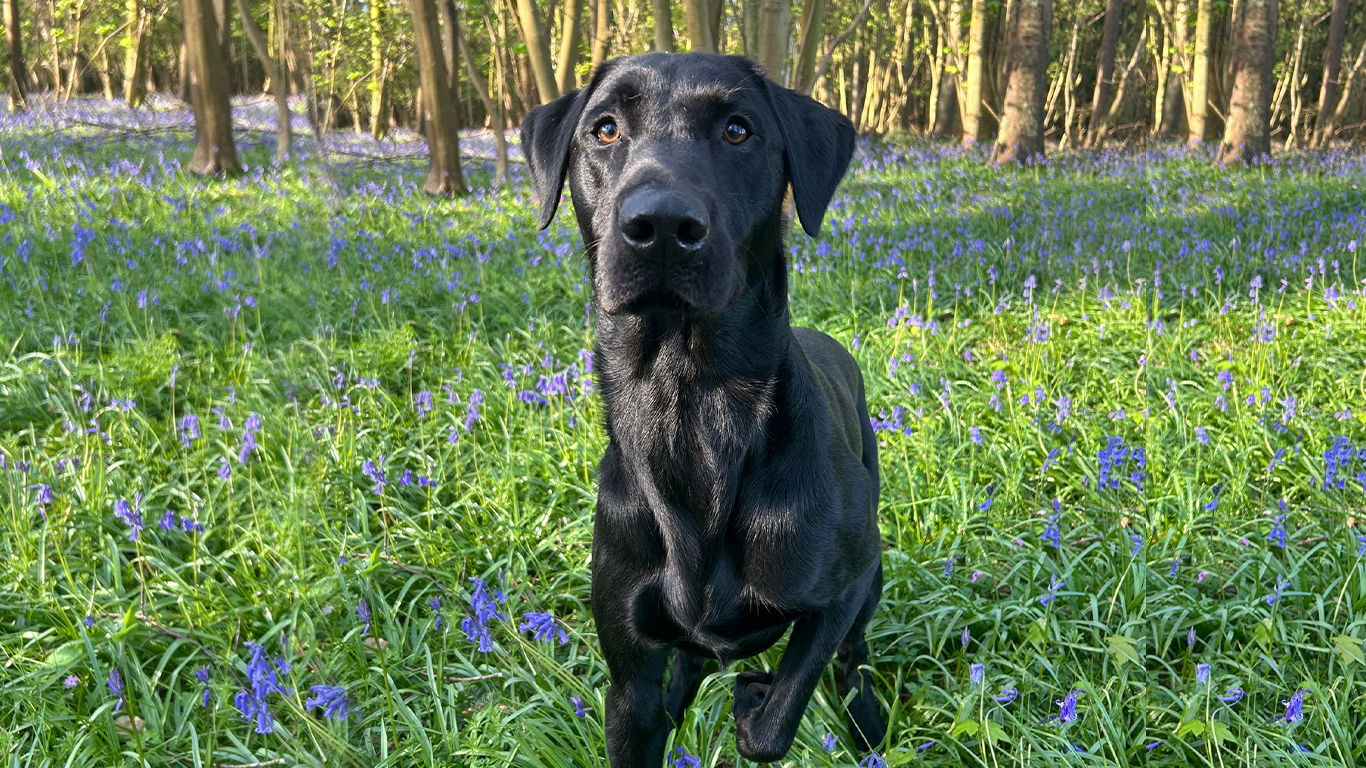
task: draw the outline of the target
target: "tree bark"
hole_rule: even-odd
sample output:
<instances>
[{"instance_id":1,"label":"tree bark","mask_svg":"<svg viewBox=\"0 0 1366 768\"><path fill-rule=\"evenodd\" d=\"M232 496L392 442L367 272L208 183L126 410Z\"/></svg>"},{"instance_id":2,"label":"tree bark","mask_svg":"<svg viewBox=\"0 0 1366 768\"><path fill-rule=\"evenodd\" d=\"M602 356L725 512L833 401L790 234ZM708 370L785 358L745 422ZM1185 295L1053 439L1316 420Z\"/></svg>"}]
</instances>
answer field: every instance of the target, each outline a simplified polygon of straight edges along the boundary
<instances>
[{"instance_id":1,"label":"tree bark","mask_svg":"<svg viewBox=\"0 0 1366 768\"><path fill-rule=\"evenodd\" d=\"M1225 134L1216 158L1221 164L1246 163L1270 152L1270 119L1274 57L1278 0L1242 0L1240 11L1233 21L1233 84Z\"/></svg>"},{"instance_id":2,"label":"tree bark","mask_svg":"<svg viewBox=\"0 0 1366 768\"><path fill-rule=\"evenodd\" d=\"M383 1L370 0L369 5L369 39L371 72L370 127L372 136L379 140L387 135L389 124L388 116L387 69L383 47L384 36L383 23Z\"/></svg>"},{"instance_id":3,"label":"tree bark","mask_svg":"<svg viewBox=\"0 0 1366 768\"><path fill-rule=\"evenodd\" d=\"M557 88L560 93L565 93L576 88L576 69L579 53L582 0L562 0L564 10L557 70Z\"/></svg>"},{"instance_id":4,"label":"tree bark","mask_svg":"<svg viewBox=\"0 0 1366 768\"><path fill-rule=\"evenodd\" d=\"M1187 0L1178 0L1171 24L1171 38L1167 47L1175 51L1165 84L1157 135L1164 137L1177 137L1180 133L1185 112L1185 98L1184 94L1186 70L1189 66L1185 57L1189 8Z\"/></svg>"},{"instance_id":5,"label":"tree bark","mask_svg":"<svg viewBox=\"0 0 1366 768\"><path fill-rule=\"evenodd\" d=\"M1188 113L1188 144L1193 147L1202 144L1206 138L1206 127L1209 108L1209 84L1213 18L1215 13L1212 0L1198 0L1192 72L1191 77L1191 95Z\"/></svg>"},{"instance_id":6,"label":"tree bark","mask_svg":"<svg viewBox=\"0 0 1366 768\"><path fill-rule=\"evenodd\" d=\"M940 25L938 47L939 69L930 75L938 80L933 104L934 116L930 134L937 137L948 137L954 134L955 124L959 121L958 107L960 99L959 87L962 74L958 52L961 42L962 30L961 26L962 10L962 0L952 0Z\"/></svg>"},{"instance_id":7,"label":"tree bark","mask_svg":"<svg viewBox=\"0 0 1366 768\"><path fill-rule=\"evenodd\" d=\"M184 30L196 134L195 152L186 170L203 175L232 174L239 171L232 129L228 62L222 55L221 37L211 0L182 0Z\"/></svg>"},{"instance_id":8,"label":"tree bark","mask_svg":"<svg viewBox=\"0 0 1366 768\"><path fill-rule=\"evenodd\" d=\"M1113 85L1113 77L1121 17L1124 7L1124 0L1107 0L1097 67L1097 76L1093 96L1091 122L1086 144L1090 147L1096 147L1103 143L1106 137Z\"/></svg>"},{"instance_id":9,"label":"tree bark","mask_svg":"<svg viewBox=\"0 0 1366 768\"><path fill-rule=\"evenodd\" d=\"M712 32L712 8L709 0L684 0L684 7L691 47L691 51L717 52L717 44ZM766 5L776 0L762 0Z\"/></svg>"},{"instance_id":10,"label":"tree bark","mask_svg":"<svg viewBox=\"0 0 1366 768\"><path fill-rule=\"evenodd\" d=\"M1333 138L1336 108L1340 89L1339 79L1344 45L1348 0L1333 0L1328 37L1324 57L1324 65L1315 124L1315 133L1310 146L1317 147L1326 146Z\"/></svg>"},{"instance_id":11,"label":"tree bark","mask_svg":"<svg viewBox=\"0 0 1366 768\"><path fill-rule=\"evenodd\" d=\"M146 28L149 18L138 0L127 0L125 8L125 53L123 73L123 93L125 101L130 108L137 109L144 101L146 90L146 64L145 55Z\"/></svg>"},{"instance_id":12,"label":"tree bark","mask_svg":"<svg viewBox=\"0 0 1366 768\"><path fill-rule=\"evenodd\" d=\"M780 83L785 82L783 71L789 51L790 29L792 5L791 0L760 0L760 25L757 42L758 43L757 60L771 79Z\"/></svg>"},{"instance_id":13,"label":"tree bark","mask_svg":"<svg viewBox=\"0 0 1366 768\"><path fill-rule=\"evenodd\" d=\"M655 39L655 49L664 52L674 52L675 48L672 23L672 8L670 0L653 0L653 8Z\"/></svg>"},{"instance_id":14,"label":"tree bark","mask_svg":"<svg viewBox=\"0 0 1366 768\"><path fill-rule=\"evenodd\" d=\"M998 164L1012 162L1023 163L1044 153L1043 121L1047 87L1048 48L1052 24L1052 0L1016 0L1015 17L1011 23L1007 56L1007 78L1000 127L991 159Z\"/></svg>"},{"instance_id":15,"label":"tree bark","mask_svg":"<svg viewBox=\"0 0 1366 768\"><path fill-rule=\"evenodd\" d=\"M826 12L826 0L808 0L801 14L799 37L799 49L790 84L793 89L802 90L813 78L819 46L823 37Z\"/></svg>"},{"instance_id":16,"label":"tree bark","mask_svg":"<svg viewBox=\"0 0 1366 768\"><path fill-rule=\"evenodd\" d=\"M496 146L496 159L495 182L501 184L507 180L508 158L506 138L506 117L500 102L494 99L490 92L488 84L480 70L472 49L458 23L453 0L444 0L449 6L454 25L455 39L472 85L489 115Z\"/></svg>"},{"instance_id":17,"label":"tree bark","mask_svg":"<svg viewBox=\"0 0 1366 768\"><path fill-rule=\"evenodd\" d=\"M449 80L442 57L442 49L433 0L408 0L414 27L414 40L417 51L420 87L424 97L426 131L429 154L429 174L423 189L428 193L442 195L463 194L465 190L460 163L458 125L454 101L448 97Z\"/></svg>"},{"instance_id":18,"label":"tree bark","mask_svg":"<svg viewBox=\"0 0 1366 768\"><path fill-rule=\"evenodd\" d=\"M521 29L527 46L530 65L538 92L540 103L549 103L560 95L550 55L549 40L545 28L540 22L534 0L515 0ZM527 104L528 109L535 105Z\"/></svg>"},{"instance_id":19,"label":"tree bark","mask_svg":"<svg viewBox=\"0 0 1366 768\"><path fill-rule=\"evenodd\" d=\"M983 105L983 93L984 61L988 22L988 7L987 0L972 0L965 93L961 118L962 124L962 145L967 146L975 145L981 138L980 134Z\"/></svg>"},{"instance_id":20,"label":"tree bark","mask_svg":"<svg viewBox=\"0 0 1366 768\"><path fill-rule=\"evenodd\" d=\"M21 20L18 0L1 0L3 4L9 66L8 81L9 109L13 114L26 110L27 76L22 50Z\"/></svg>"},{"instance_id":21,"label":"tree bark","mask_svg":"<svg viewBox=\"0 0 1366 768\"><path fill-rule=\"evenodd\" d=\"M610 52L612 23L611 9L612 5L611 0L595 0L594 31L590 60L591 68L595 71L606 59Z\"/></svg>"},{"instance_id":22,"label":"tree bark","mask_svg":"<svg viewBox=\"0 0 1366 768\"><path fill-rule=\"evenodd\" d=\"M277 143L275 160L278 165L284 165L290 158L292 150L292 140L291 117L287 100L288 88L285 75L279 63L270 53L267 41L261 30L252 17L246 0L236 0L236 4L243 21L243 26L249 41L258 57L270 80L277 111Z\"/></svg>"}]
</instances>

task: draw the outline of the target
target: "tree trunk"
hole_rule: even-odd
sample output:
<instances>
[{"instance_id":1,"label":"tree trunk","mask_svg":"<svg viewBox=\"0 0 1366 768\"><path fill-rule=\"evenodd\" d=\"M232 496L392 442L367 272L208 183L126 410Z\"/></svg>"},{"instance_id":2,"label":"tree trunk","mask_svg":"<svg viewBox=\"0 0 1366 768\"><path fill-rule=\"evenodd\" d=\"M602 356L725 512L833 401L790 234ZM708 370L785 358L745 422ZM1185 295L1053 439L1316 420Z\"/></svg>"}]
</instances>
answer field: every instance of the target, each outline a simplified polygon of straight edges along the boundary
<instances>
[{"instance_id":1,"label":"tree trunk","mask_svg":"<svg viewBox=\"0 0 1366 768\"><path fill-rule=\"evenodd\" d=\"M1188 113L1188 144L1196 147L1206 140L1206 126L1209 109L1209 85L1213 19L1215 12L1212 0L1198 0L1197 17L1194 46L1194 59L1191 76L1191 95Z\"/></svg>"},{"instance_id":2,"label":"tree trunk","mask_svg":"<svg viewBox=\"0 0 1366 768\"><path fill-rule=\"evenodd\" d=\"M562 0L564 11L557 70L557 88L560 94L573 90L576 86L576 69L580 45L580 27L582 0Z\"/></svg>"},{"instance_id":3,"label":"tree trunk","mask_svg":"<svg viewBox=\"0 0 1366 768\"><path fill-rule=\"evenodd\" d=\"M228 62L222 55L221 39L211 0L182 0L186 50L188 58L196 136L195 152L186 170L202 175L231 174L239 171L232 129Z\"/></svg>"},{"instance_id":4,"label":"tree trunk","mask_svg":"<svg viewBox=\"0 0 1366 768\"><path fill-rule=\"evenodd\" d=\"M758 49L756 59L771 79L780 83L785 82L783 71L788 54L792 5L791 0L760 0L760 25L757 37Z\"/></svg>"},{"instance_id":5,"label":"tree trunk","mask_svg":"<svg viewBox=\"0 0 1366 768\"><path fill-rule=\"evenodd\" d=\"M440 27L441 31L443 62L447 78L447 92L452 102L458 104L460 100L458 77L460 53L457 39L458 29L457 11L452 0L435 0L441 23ZM419 93L416 105L419 119L421 115L423 101Z\"/></svg>"},{"instance_id":6,"label":"tree trunk","mask_svg":"<svg viewBox=\"0 0 1366 768\"><path fill-rule=\"evenodd\" d=\"M672 22L672 9L670 0L653 0L653 8L655 39L655 49L664 52L675 52Z\"/></svg>"},{"instance_id":7,"label":"tree trunk","mask_svg":"<svg viewBox=\"0 0 1366 768\"><path fill-rule=\"evenodd\" d=\"M594 31L590 61L592 70L596 70L606 59L610 51L612 23L611 10L612 4L611 0L594 0L595 4L594 25Z\"/></svg>"},{"instance_id":8,"label":"tree trunk","mask_svg":"<svg viewBox=\"0 0 1366 768\"><path fill-rule=\"evenodd\" d=\"M797 60L790 83L791 88L801 90L811 81L814 74L818 51L824 32L824 24L826 12L826 0L808 0L801 15Z\"/></svg>"},{"instance_id":9,"label":"tree trunk","mask_svg":"<svg viewBox=\"0 0 1366 768\"><path fill-rule=\"evenodd\" d=\"M437 13L432 0L409 0L414 29L414 40L418 55L419 80L425 103L425 119L429 158L429 174L423 190L432 194L463 194L465 190L460 163L458 125L454 101L449 98L449 79L443 62L440 35L437 25Z\"/></svg>"},{"instance_id":10,"label":"tree trunk","mask_svg":"<svg viewBox=\"0 0 1366 768\"><path fill-rule=\"evenodd\" d=\"M930 133L937 137L951 137L959 117L958 107L961 96L959 88L962 69L959 65L958 50L961 44L962 0L953 0L948 6L947 17L942 20L937 44L939 67L931 76L937 79L937 88L933 102L934 118Z\"/></svg>"},{"instance_id":11,"label":"tree trunk","mask_svg":"<svg viewBox=\"0 0 1366 768\"><path fill-rule=\"evenodd\" d=\"M236 0L236 4L243 21L243 28L255 52L270 80L277 111L277 144L275 160L278 165L283 165L288 162L292 149L291 117L287 101L288 87L284 73L277 60L271 56L267 40L251 15L246 0Z\"/></svg>"},{"instance_id":12,"label":"tree trunk","mask_svg":"<svg viewBox=\"0 0 1366 768\"><path fill-rule=\"evenodd\" d=\"M1242 0L1240 12L1234 19L1232 28L1234 75L1226 129L1217 157L1220 164L1245 163L1270 152L1270 113L1273 82L1272 72L1277 20L1278 0Z\"/></svg>"},{"instance_id":13,"label":"tree trunk","mask_svg":"<svg viewBox=\"0 0 1366 768\"><path fill-rule=\"evenodd\" d=\"M1091 123L1086 145L1092 147L1098 147L1104 142L1108 128L1108 118L1113 85L1113 76L1121 18L1124 7L1124 0L1107 0L1097 67L1097 76L1093 96Z\"/></svg>"},{"instance_id":14,"label":"tree trunk","mask_svg":"<svg viewBox=\"0 0 1366 768\"><path fill-rule=\"evenodd\" d=\"M1048 48L1052 24L1052 0L1016 0L1015 17L1011 23L1007 56L1007 78L999 132L992 154L992 160L998 164L1010 162L1023 163L1044 153L1043 122L1047 85Z\"/></svg>"},{"instance_id":15,"label":"tree trunk","mask_svg":"<svg viewBox=\"0 0 1366 768\"><path fill-rule=\"evenodd\" d=\"M1349 4L1348 0L1333 0L1328 37L1324 57L1324 65L1315 124L1315 133L1310 146L1317 147L1326 146L1333 138L1335 113L1340 89L1339 77L1344 44L1347 12Z\"/></svg>"},{"instance_id":16,"label":"tree trunk","mask_svg":"<svg viewBox=\"0 0 1366 768\"><path fill-rule=\"evenodd\" d=\"M550 55L549 40L545 28L539 20L534 0L515 0L521 29L527 46L530 65L538 92L540 103L549 103L560 95ZM535 105L527 104L528 109Z\"/></svg>"},{"instance_id":17,"label":"tree trunk","mask_svg":"<svg viewBox=\"0 0 1366 768\"><path fill-rule=\"evenodd\" d=\"M126 103L130 108L137 109L144 101L146 89L146 69L145 52L146 28L148 16L142 8L139 0L127 0L125 10L125 48L123 92Z\"/></svg>"},{"instance_id":18,"label":"tree trunk","mask_svg":"<svg viewBox=\"0 0 1366 768\"><path fill-rule=\"evenodd\" d=\"M984 61L988 22L988 0L972 0L965 93L962 115L962 144L967 147L976 144L981 138L980 134L983 105L983 93Z\"/></svg>"},{"instance_id":19,"label":"tree trunk","mask_svg":"<svg viewBox=\"0 0 1366 768\"><path fill-rule=\"evenodd\" d=\"M459 25L453 0L445 0L448 6L458 47L471 83L489 115L496 146L496 159L495 182L501 184L507 180L508 158L506 138L506 118L501 104L492 97L488 84L480 70L473 51Z\"/></svg>"},{"instance_id":20,"label":"tree trunk","mask_svg":"<svg viewBox=\"0 0 1366 768\"><path fill-rule=\"evenodd\" d=\"M371 72L370 127L372 136L377 139L385 137L388 132L387 68L383 48L384 34L383 3L372 1L369 5L369 39Z\"/></svg>"},{"instance_id":21,"label":"tree trunk","mask_svg":"<svg viewBox=\"0 0 1366 768\"><path fill-rule=\"evenodd\" d=\"M709 0L684 0L684 8L692 51L699 51L715 53L718 49L712 33L712 8ZM783 0L762 0L766 5L771 2L779 2Z\"/></svg>"},{"instance_id":22,"label":"tree trunk","mask_svg":"<svg viewBox=\"0 0 1366 768\"><path fill-rule=\"evenodd\" d=\"M1178 0L1171 26L1171 39L1167 47L1175 51L1172 57L1172 65L1169 69L1165 83L1157 134L1163 137L1174 137L1180 134L1183 119L1186 110L1184 93L1185 81L1185 70L1189 67L1185 57L1189 8L1187 0Z\"/></svg>"},{"instance_id":23,"label":"tree trunk","mask_svg":"<svg viewBox=\"0 0 1366 768\"><path fill-rule=\"evenodd\" d=\"M0 0L3 4L9 66L8 77L9 108L12 113L22 112L26 107L27 77L22 50L21 21L18 0Z\"/></svg>"},{"instance_id":24,"label":"tree trunk","mask_svg":"<svg viewBox=\"0 0 1366 768\"><path fill-rule=\"evenodd\" d=\"M741 16L740 20L743 54L752 59L757 56L759 45L758 41L759 27L759 0L739 0L741 7Z\"/></svg>"}]
</instances>

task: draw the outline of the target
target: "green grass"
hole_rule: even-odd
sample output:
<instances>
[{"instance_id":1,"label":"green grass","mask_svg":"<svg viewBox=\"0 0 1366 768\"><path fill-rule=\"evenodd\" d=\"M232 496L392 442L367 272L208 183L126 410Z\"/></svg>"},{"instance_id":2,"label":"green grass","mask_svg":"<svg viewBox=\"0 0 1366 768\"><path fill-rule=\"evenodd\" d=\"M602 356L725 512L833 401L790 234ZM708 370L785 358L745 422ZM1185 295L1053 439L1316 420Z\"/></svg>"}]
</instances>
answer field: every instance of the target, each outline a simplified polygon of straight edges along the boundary
<instances>
[{"instance_id":1,"label":"green grass","mask_svg":"<svg viewBox=\"0 0 1366 768\"><path fill-rule=\"evenodd\" d=\"M0 511L0 753L11 766L276 764L311 765L605 766L600 712L607 681L587 600L595 465L604 445L599 403L583 370L592 327L578 235L565 211L539 243L524 182L459 201L433 201L416 192L419 164L318 162L211 183L181 176L186 136L74 138L36 133L5 136L0 179ZM1200 157L1164 153L1065 156L1042 168L994 172L977 157L915 145L864 147L818 242L794 235L793 316L852 346L868 380L870 408L903 427L880 431L885 597L869 631L878 692L891 726L887 763L999 766L1356 765L1366 760L1366 568L1355 537L1366 533L1361 482L1325 491L1323 454L1337 434L1366 445L1366 327L1357 254L1366 251L1365 166L1359 158L1288 157L1273 166L1223 174ZM711 766L738 766L728 704L737 667L774 667L782 647L709 677L673 742ZM828 673L783 766L854 766L842 706ZM288 660L271 734L256 734L231 703L246 679L249 640ZM475 576L508 596L485 654L461 632ZM1139 488L1126 461L1117 490L1097 490L1098 458L1112 436L1146 452ZM304 710L310 684L344 685L355 709L340 723ZM517 631L524 611L553 611L571 642L542 644ZM530 405L518 393L561 371L572 395ZM146 529L132 542L114 504L140 494ZM202 534L160 528L165 509L202 522ZM1057 701L1080 689L1077 721L1059 726ZM1280 498L1287 504L1285 549L1268 540ZM245 422L258 414L257 450L238 463ZM1303 688L1305 719L1287 726L1282 702ZM120 713L104 681L113 669L127 684ZM182 445L179 420L194 413L202 435ZM1061 547L1042 540L1057 498ZM382 494L364 468L370 460L388 473ZM266 140L246 150L252 166L267 162ZM193 669L210 665L209 707ZM1273 606L1266 602L1279 574L1291 584ZM467 407L475 389L484 399L467 432ZM1050 604L1040 603L1053 576L1066 582ZM1321 254L1328 279L1303 280ZM1196 664L1211 664L1210 686L1196 683ZM355 611L362 597L372 612L368 632ZM1218 697L1235 686L1247 697L1229 706ZM973 663L985 664L984 686L969 683ZM1020 691L1007 706L992 700L1003 687ZM582 696L590 714L575 718L570 696ZM840 737L833 755L820 749L827 731ZM51 485L53 502L40 505L36 483Z\"/></svg>"}]
</instances>

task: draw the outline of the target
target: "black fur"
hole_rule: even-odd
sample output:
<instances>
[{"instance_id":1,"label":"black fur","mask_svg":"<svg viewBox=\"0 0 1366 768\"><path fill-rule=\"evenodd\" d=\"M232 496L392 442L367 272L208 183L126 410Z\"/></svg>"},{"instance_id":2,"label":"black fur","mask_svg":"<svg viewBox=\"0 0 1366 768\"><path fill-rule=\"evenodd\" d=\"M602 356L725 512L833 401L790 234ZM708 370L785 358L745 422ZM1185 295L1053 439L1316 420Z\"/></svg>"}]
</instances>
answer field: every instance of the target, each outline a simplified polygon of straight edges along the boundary
<instances>
[{"instance_id":1,"label":"black fur","mask_svg":"<svg viewBox=\"0 0 1366 768\"><path fill-rule=\"evenodd\" d=\"M877 523L878 467L860 372L852 356L828 335L789 325L783 202L789 184L803 229L814 236L854 150L850 121L807 97L776 85L747 59L703 54L650 54L611 61L598 69L589 85L530 112L522 126L522 144L538 192L542 227L553 218L566 177L589 260L598 317L595 368L605 407L609 443L601 463L593 548L592 603L611 682L605 715L608 753L613 768L658 768L669 728L683 719L710 658L726 663L763 652L792 627L792 635L776 672L744 672L736 677L733 708L739 754L762 763L779 759L788 752L809 699L828 663L838 655L840 687L856 691L849 708L855 745L863 751L881 744L886 732L866 669L865 629L881 593L880 538ZM722 137L735 120L749 137L737 146ZM610 119L617 127L616 141L601 142L597 129ZM665 671L674 648L676 653L665 694Z\"/></svg>"}]
</instances>

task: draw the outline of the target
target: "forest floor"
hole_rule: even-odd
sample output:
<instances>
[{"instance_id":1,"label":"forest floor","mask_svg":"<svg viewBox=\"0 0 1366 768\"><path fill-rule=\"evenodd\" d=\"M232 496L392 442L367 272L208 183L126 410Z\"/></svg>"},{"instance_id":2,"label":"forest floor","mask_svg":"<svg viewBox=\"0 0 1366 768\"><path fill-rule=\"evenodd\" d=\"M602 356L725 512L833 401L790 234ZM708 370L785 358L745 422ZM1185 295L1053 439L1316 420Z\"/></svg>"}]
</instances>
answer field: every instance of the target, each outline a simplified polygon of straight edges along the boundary
<instances>
[{"instance_id":1,"label":"forest floor","mask_svg":"<svg viewBox=\"0 0 1366 768\"><path fill-rule=\"evenodd\" d=\"M605 441L591 373L592 317L579 236L566 212L538 235L520 162L505 188L492 188L487 160L469 162L470 196L438 201L418 192L426 164L411 139L385 145L343 133L323 151L305 134L293 165L272 169L268 105L241 106L243 176L204 182L180 171L191 153L184 112L166 104L135 119L118 105L84 101L29 119L0 118L0 683L0 755L13 766L306 765L602 766L604 669L588 604L595 465ZM1283 155L1269 165L1228 173L1181 149L1063 154L1026 170L991 170L978 153L899 139L863 144L816 241L793 231L790 263L794 321L826 331L853 350L864 371L881 450L885 593L869 632L877 691L890 724L885 763L954 766L1322 766L1366 763L1366 215L1366 158L1343 154ZM710 675L670 745L670 765L738 766L729 707L736 672L777 665L779 649ZM855 766L842 705L829 672L811 703L785 766ZM524 630L526 613L553 614L546 643ZM490 156L487 136L467 141L469 153Z\"/></svg>"}]
</instances>

